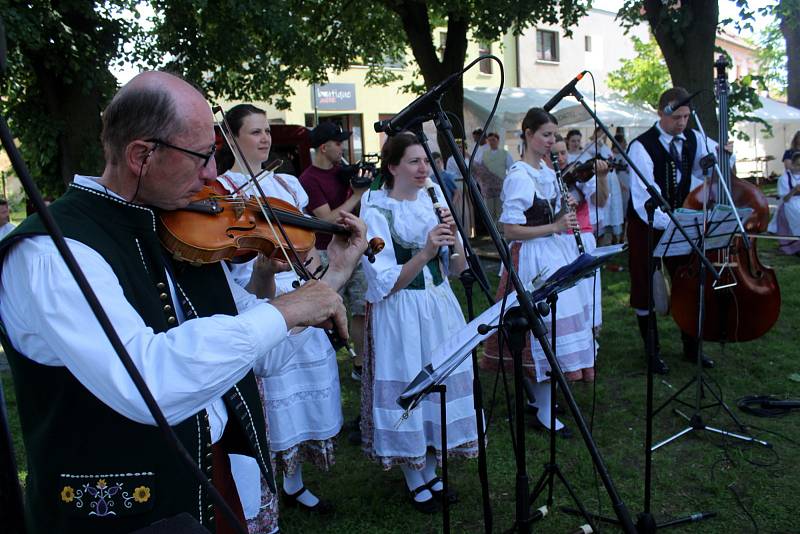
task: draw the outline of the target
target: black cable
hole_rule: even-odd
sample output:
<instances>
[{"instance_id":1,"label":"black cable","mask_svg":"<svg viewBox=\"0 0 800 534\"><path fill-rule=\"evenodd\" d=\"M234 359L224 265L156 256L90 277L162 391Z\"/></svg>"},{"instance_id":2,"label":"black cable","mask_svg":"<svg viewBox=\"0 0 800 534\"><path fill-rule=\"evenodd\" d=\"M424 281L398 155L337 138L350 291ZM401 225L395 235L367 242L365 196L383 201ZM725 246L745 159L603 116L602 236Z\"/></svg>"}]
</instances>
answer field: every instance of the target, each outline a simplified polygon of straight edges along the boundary
<instances>
[{"instance_id":1,"label":"black cable","mask_svg":"<svg viewBox=\"0 0 800 534\"><path fill-rule=\"evenodd\" d=\"M793 399L783 398L773 395L748 395L737 400L737 407L744 412L759 417L766 417L770 418L783 417L790 414L792 411L800 409L800 399Z\"/></svg>"},{"instance_id":2,"label":"black cable","mask_svg":"<svg viewBox=\"0 0 800 534\"><path fill-rule=\"evenodd\" d=\"M736 483L733 483L728 486L728 488L734 496L737 503L741 509L745 514L751 522L754 528L754 532L757 534L759 532L759 528L757 523L755 519L744 504L738 492L734 487Z\"/></svg>"}]
</instances>

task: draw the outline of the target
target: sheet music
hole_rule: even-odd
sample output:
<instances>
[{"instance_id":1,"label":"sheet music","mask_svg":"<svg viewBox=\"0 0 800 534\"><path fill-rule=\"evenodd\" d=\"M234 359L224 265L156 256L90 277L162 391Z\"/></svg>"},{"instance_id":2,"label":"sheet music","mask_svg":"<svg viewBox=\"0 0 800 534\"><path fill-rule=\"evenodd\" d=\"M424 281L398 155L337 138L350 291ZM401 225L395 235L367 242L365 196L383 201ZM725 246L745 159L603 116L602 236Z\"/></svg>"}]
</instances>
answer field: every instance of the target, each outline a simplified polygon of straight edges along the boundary
<instances>
[{"instance_id":1,"label":"sheet music","mask_svg":"<svg viewBox=\"0 0 800 534\"><path fill-rule=\"evenodd\" d=\"M715 205L709 215L704 238L706 250L721 248L727 247L734 234L738 232L738 224L732 207L725 205ZM654 257L689 255L692 251L691 245L671 221L652 253ZM678 222L685 228L688 238L697 243L703 230L703 211L678 208L674 213ZM741 219L746 220L752 212L752 208L742 208L737 210Z\"/></svg>"}]
</instances>

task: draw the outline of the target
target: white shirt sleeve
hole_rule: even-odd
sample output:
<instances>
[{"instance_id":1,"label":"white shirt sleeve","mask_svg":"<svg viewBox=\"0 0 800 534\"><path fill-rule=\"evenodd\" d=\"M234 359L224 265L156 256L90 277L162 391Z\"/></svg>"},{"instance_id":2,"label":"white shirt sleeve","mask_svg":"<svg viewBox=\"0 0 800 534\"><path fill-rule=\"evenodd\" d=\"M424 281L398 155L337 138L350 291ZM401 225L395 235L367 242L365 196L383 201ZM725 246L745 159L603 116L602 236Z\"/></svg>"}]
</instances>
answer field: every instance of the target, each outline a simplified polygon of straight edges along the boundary
<instances>
[{"instance_id":1,"label":"white shirt sleeve","mask_svg":"<svg viewBox=\"0 0 800 534\"><path fill-rule=\"evenodd\" d=\"M237 316L217 315L189 320L163 333L156 333L146 324L127 300L111 267L96 251L77 241L67 240L69 245L124 345L171 425L175 425L209 405L246 374L257 358L266 354L287 337L286 323L278 310L267 303L249 301L234 293L236 304L245 310ZM5 261L0 288L0 315L7 329L11 343L20 352L40 364L66 367L90 391L108 406L126 417L143 424L154 424L153 419L52 242L48 236L29 238L12 248Z\"/></svg>"},{"instance_id":2,"label":"white shirt sleeve","mask_svg":"<svg viewBox=\"0 0 800 534\"><path fill-rule=\"evenodd\" d=\"M635 167L638 168L647 182L653 185L655 189L661 193L659 186L654 182L654 166L652 160L642 144L638 141L634 141L629 145L628 154ZM647 221L647 216L644 204L650 197L644 186L637 177L631 177L631 197L634 209L641 220L646 223ZM654 228L659 229L665 229L670 221L668 216L658 207L654 214ZM631 169L631 173L636 172Z\"/></svg>"},{"instance_id":3,"label":"white shirt sleeve","mask_svg":"<svg viewBox=\"0 0 800 534\"><path fill-rule=\"evenodd\" d=\"M526 221L525 211L529 209L533 204L535 193L535 187L532 179L528 176L526 172L521 170L513 171L506 176L501 193L502 211L499 222L507 224L513 224L524 225Z\"/></svg>"},{"instance_id":4,"label":"white shirt sleeve","mask_svg":"<svg viewBox=\"0 0 800 534\"><path fill-rule=\"evenodd\" d=\"M367 238L380 237L386 244L381 253L375 255L375 262L371 263L364 257L361 261L368 286L365 297L368 302L375 303L387 298L396 284L402 270L402 265L398 264L396 257L388 221L374 206L371 206L361 215L367 226Z\"/></svg>"}]
</instances>

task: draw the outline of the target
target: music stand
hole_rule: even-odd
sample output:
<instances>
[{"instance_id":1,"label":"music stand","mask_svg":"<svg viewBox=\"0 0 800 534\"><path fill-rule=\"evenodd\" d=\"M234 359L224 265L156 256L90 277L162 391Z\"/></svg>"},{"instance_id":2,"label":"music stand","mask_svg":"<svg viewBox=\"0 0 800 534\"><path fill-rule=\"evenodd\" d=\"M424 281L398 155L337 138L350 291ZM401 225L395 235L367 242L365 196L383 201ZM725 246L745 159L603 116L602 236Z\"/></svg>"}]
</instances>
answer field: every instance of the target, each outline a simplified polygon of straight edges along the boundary
<instances>
[{"instance_id":1,"label":"music stand","mask_svg":"<svg viewBox=\"0 0 800 534\"><path fill-rule=\"evenodd\" d=\"M521 351L529 328L517 305L518 297L514 291L505 299L494 304L445 342L434 350L431 356L431 363L425 366L399 396L397 402L405 411L399 425L417 405L430 393L439 393L441 402L443 466L443 481L445 496L448 485L445 464L447 455L445 394L444 381L452 373L469 357L473 348L488 337L495 328L509 329L508 340L515 340L515 387L522 390ZM560 268L528 295L531 302L551 301L552 313L556 314L554 304L557 294L574 286L585 278L591 277L600 266L614 255L625 250L626 245L613 245L597 248L592 254L584 253L571 263ZM515 452L518 475L525 472L524 431L524 419L520 412L516 418L518 442ZM555 442L551 439L550 463L546 467L536 491L530 495L526 493L523 505L527 511L531 497L538 494L548 473L557 473L550 470L555 458ZM563 482L590 525L594 526L590 515L580 503L560 470L555 466L559 479ZM552 504L552 475L549 479L551 488L548 505ZM449 516L444 521L446 533L449 528ZM509 306L501 320L500 315L505 306ZM449 511L445 503L443 512L447 515ZM555 382L551 376L551 387L555 387Z\"/></svg>"},{"instance_id":2,"label":"music stand","mask_svg":"<svg viewBox=\"0 0 800 534\"><path fill-rule=\"evenodd\" d=\"M661 410L674 401L692 409L691 415L686 415L677 408L673 411L688 422L688 426L672 436L655 444L647 443L648 451L652 452L692 431L703 430L744 441L771 447L768 442L746 435L723 430L707 425L702 416L702 410L719 406L724 410L742 432L747 432L746 427L742 424L716 391L708 386L702 362L703 326L705 317L705 265L700 261L699 280L699 300L696 372L694 377L665 401L662 405L648 414L649 418L655 417ZM741 220L747 220L752 208L736 209L726 205L717 205L712 210L707 221L703 221L703 212L691 210L676 210L676 216L686 229L691 239L696 240L698 247L705 251L729 247L732 239L738 232ZM670 223L653 252L653 256L679 256L688 254L692 249L685 236L676 234L674 226ZM696 387L694 404L687 403L678 397L694 383ZM705 391L710 392L716 402L705 405L701 404ZM729 286L715 286L715 290Z\"/></svg>"}]
</instances>

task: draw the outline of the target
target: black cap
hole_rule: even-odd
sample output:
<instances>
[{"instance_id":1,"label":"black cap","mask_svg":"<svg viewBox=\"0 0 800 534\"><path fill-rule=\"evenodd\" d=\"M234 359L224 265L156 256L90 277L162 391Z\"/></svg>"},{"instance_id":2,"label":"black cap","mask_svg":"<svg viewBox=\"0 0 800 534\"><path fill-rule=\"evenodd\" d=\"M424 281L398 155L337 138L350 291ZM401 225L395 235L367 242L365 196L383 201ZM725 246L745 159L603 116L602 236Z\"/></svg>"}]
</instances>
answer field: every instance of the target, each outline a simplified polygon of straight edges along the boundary
<instances>
[{"instance_id":1,"label":"black cap","mask_svg":"<svg viewBox=\"0 0 800 534\"><path fill-rule=\"evenodd\" d=\"M319 124L313 129L310 132L310 138L311 146L315 148L329 141L345 141L351 136L352 132L348 131L343 131L340 125L330 121L326 121Z\"/></svg>"}]
</instances>

